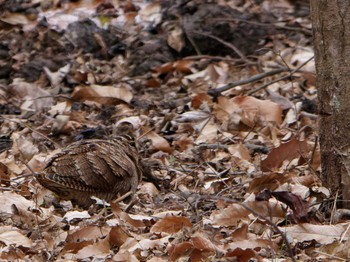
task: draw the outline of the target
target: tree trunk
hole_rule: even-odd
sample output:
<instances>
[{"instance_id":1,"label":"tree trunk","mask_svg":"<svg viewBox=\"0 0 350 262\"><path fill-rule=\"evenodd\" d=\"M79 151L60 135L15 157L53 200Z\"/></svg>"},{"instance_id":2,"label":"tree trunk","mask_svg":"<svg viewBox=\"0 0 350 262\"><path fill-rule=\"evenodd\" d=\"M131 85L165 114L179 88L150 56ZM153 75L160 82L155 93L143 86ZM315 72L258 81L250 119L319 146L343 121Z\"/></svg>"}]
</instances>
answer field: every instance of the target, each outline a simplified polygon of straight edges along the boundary
<instances>
[{"instance_id":1,"label":"tree trunk","mask_svg":"<svg viewBox=\"0 0 350 262\"><path fill-rule=\"evenodd\" d=\"M325 186L331 189L333 195L337 192L341 193L343 200L350 200L350 0L344 0L330 1L326 0L310 0L313 25L314 43L319 106L320 122L319 126L321 154L321 161L322 169L321 178ZM344 202L346 207L350 207L350 202Z\"/></svg>"}]
</instances>

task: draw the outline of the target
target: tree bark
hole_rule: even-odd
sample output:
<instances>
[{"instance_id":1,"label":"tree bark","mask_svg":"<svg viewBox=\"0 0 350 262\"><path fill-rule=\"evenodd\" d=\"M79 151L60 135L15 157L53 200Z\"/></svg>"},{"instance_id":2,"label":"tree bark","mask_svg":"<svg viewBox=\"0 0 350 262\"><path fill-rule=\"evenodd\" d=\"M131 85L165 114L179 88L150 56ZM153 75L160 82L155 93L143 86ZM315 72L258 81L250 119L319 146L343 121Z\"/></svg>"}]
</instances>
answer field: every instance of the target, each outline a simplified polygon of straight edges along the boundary
<instances>
[{"instance_id":1,"label":"tree bark","mask_svg":"<svg viewBox=\"0 0 350 262\"><path fill-rule=\"evenodd\" d=\"M340 192L343 200L350 200L350 0L344 0L330 1L324 0L310 0L313 27L315 55L320 121L319 125L321 156L321 163L322 169L321 178L325 186L329 188L333 194ZM344 202L346 207L350 207L350 202Z\"/></svg>"}]
</instances>

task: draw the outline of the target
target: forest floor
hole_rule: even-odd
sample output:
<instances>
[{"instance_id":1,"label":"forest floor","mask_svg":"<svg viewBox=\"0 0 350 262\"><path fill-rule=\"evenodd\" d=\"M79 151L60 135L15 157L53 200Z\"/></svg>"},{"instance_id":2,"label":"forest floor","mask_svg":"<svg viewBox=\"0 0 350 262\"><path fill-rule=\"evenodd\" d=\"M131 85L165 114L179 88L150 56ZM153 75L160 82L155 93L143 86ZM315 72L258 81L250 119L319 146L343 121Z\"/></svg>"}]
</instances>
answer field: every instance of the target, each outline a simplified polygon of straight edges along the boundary
<instances>
[{"instance_id":1,"label":"forest floor","mask_svg":"<svg viewBox=\"0 0 350 262\"><path fill-rule=\"evenodd\" d=\"M343 218L343 211L334 209L336 199L331 199L329 191L319 180L320 156L318 142L316 92L312 40L312 30L307 1L266 0L262 1L210 1L188 0L156 1L48 0L8 1L0 0L0 215L0 259L4 261L287 261L346 261L349 256L349 225ZM50 157L71 143L82 139L99 138L110 139L126 125L136 138L140 156L160 163L153 171L154 181L143 181L136 192L137 202L128 213L123 211L126 204L120 203L105 207L96 203L86 211L58 198L35 180L35 172L41 172Z\"/></svg>"}]
</instances>

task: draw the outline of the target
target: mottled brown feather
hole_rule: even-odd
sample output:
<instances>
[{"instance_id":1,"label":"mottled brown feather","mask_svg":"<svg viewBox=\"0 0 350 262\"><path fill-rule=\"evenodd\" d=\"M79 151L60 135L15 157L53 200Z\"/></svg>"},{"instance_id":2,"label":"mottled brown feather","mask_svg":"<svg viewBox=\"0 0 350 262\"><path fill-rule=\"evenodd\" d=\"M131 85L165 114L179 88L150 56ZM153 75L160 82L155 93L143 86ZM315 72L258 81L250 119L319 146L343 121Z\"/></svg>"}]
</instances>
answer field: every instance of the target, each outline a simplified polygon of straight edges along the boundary
<instances>
[{"instance_id":1,"label":"mottled brown feather","mask_svg":"<svg viewBox=\"0 0 350 262\"><path fill-rule=\"evenodd\" d=\"M53 156L48 163L43 171L37 175L37 179L41 185L49 189L62 198L68 200L72 200L73 203L83 207L87 207L93 203L90 196L94 196L109 201L130 191L135 192L143 174L143 171L138 154L135 148L129 144L129 141L121 137L113 140L90 140L77 142L72 144L59 153Z\"/></svg>"}]
</instances>

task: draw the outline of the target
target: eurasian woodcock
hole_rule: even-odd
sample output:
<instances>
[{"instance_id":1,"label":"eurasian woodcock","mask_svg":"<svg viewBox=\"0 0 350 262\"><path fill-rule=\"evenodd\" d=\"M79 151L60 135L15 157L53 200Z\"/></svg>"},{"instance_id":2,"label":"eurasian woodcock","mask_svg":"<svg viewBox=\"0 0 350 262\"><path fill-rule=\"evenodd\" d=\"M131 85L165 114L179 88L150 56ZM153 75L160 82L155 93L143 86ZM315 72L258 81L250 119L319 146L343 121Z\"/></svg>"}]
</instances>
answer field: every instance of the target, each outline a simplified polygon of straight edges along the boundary
<instances>
[{"instance_id":1,"label":"eurasian woodcock","mask_svg":"<svg viewBox=\"0 0 350 262\"><path fill-rule=\"evenodd\" d=\"M129 192L133 193L135 192L144 172L142 166L138 153L135 147L131 145L127 139L122 136L112 140L98 140L98 139L75 142L51 158L43 171L37 175L37 179L41 185L57 194L60 198L73 201L71 202L85 208L94 203L90 196L95 196L108 202Z\"/></svg>"}]
</instances>

